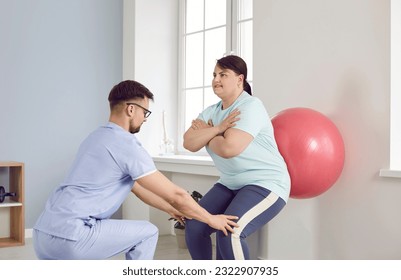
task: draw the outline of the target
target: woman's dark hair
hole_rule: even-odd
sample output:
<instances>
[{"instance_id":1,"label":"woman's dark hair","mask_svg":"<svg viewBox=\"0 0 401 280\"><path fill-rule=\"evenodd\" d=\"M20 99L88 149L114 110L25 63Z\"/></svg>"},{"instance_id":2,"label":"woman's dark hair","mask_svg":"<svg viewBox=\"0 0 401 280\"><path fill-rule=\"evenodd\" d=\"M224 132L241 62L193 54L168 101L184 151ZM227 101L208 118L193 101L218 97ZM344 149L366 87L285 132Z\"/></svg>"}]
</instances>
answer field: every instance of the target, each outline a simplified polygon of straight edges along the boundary
<instances>
[{"instance_id":1,"label":"woman's dark hair","mask_svg":"<svg viewBox=\"0 0 401 280\"><path fill-rule=\"evenodd\" d=\"M250 95L252 95L252 91L251 87L247 81L247 67L246 63L241 57L233 55L229 55L221 58L222 59L217 60L217 64L220 68L224 69L228 69L231 70L237 74L240 75L242 74L244 76L243 85L244 91L245 91Z\"/></svg>"},{"instance_id":2,"label":"woman's dark hair","mask_svg":"<svg viewBox=\"0 0 401 280\"><path fill-rule=\"evenodd\" d=\"M110 108L113 108L117 104L121 102L126 101L133 99L142 99L146 97L153 101L154 95L150 90L140 83L132 80L127 80L121 82L113 87L109 93L108 100L110 104Z\"/></svg>"}]
</instances>

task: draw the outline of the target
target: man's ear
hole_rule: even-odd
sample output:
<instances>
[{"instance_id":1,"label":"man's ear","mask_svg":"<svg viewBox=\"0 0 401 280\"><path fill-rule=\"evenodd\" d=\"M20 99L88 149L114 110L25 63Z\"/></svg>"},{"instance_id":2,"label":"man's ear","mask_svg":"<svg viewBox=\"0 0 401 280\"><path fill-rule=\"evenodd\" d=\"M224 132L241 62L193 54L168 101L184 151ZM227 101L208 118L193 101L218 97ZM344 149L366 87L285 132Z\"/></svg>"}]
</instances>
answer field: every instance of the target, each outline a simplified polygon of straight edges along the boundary
<instances>
[{"instance_id":1,"label":"man's ear","mask_svg":"<svg viewBox=\"0 0 401 280\"><path fill-rule=\"evenodd\" d=\"M126 114L131 117L133 115L134 111L133 107L135 106L132 105L128 105L125 110Z\"/></svg>"}]
</instances>

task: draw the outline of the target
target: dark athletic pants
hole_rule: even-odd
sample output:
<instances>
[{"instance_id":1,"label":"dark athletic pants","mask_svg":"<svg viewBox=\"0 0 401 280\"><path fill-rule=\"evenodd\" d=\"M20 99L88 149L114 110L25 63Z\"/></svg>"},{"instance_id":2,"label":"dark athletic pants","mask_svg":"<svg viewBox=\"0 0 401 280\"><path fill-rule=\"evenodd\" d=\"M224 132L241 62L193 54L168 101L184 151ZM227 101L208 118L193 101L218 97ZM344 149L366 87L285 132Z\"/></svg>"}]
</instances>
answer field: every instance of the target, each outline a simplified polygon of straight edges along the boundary
<instances>
[{"instance_id":1,"label":"dark athletic pants","mask_svg":"<svg viewBox=\"0 0 401 280\"><path fill-rule=\"evenodd\" d=\"M212 214L223 214L238 216L238 220L239 228L234 228L234 233L230 233L226 237L222 231L217 231L206 224L198 221L194 219L186 221L186 242L192 259L202 260L212 259L212 244L210 235L216 231L216 259L249 259L249 250L245 238L266 224L278 214L286 204L284 200L268 190L259 186L253 185L247 185L240 189L234 191L229 189L220 183L216 183L212 188L198 203Z\"/></svg>"}]
</instances>

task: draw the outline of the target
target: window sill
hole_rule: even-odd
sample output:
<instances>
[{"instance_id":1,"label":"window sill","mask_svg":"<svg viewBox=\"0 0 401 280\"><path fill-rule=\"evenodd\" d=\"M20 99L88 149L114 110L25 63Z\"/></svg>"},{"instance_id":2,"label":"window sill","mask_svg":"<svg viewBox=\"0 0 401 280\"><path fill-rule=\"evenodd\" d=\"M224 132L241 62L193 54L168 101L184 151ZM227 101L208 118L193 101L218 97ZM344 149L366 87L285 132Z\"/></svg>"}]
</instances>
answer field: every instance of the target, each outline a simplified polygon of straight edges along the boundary
<instances>
[{"instance_id":1,"label":"window sill","mask_svg":"<svg viewBox=\"0 0 401 280\"><path fill-rule=\"evenodd\" d=\"M379 175L381 177L400 178L401 178L401 170L385 169L381 169Z\"/></svg>"},{"instance_id":2,"label":"window sill","mask_svg":"<svg viewBox=\"0 0 401 280\"><path fill-rule=\"evenodd\" d=\"M165 155L161 156L154 156L152 157L158 170L170 172L192 174L210 176L219 176L218 170L216 169L212 160L209 156L202 156L180 155Z\"/></svg>"}]
</instances>

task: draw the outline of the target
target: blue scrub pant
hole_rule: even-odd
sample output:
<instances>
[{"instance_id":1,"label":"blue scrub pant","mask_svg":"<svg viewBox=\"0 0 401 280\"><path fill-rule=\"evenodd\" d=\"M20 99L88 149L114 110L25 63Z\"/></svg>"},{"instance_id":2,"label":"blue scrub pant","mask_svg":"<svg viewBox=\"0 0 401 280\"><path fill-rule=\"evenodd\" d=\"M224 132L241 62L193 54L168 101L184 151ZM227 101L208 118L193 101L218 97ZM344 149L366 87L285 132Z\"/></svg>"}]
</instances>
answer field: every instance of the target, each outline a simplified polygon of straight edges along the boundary
<instances>
[{"instance_id":1,"label":"blue scrub pant","mask_svg":"<svg viewBox=\"0 0 401 280\"><path fill-rule=\"evenodd\" d=\"M127 260L149 260L153 259L158 239L158 231L157 227L147 221L121 220L106 219L102 220L98 220L91 226L83 225L79 241L70 240L50 235L37 230L33 231L33 240L35 252L39 259L59 259L63 260L72 259L106 259L118 254L125 252L125 256Z\"/></svg>"},{"instance_id":2,"label":"blue scrub pant","mask_svg":"<svg viewBox=\"0 0 401 280\"><path fill-rule=\"evenodd\" d=\"M205 195L198 203L212 214L223 214L238 216L238 220L239 228L234 228L234 233L230 233L226 237L222 231L217 231L206 224L193 219L186 221L186 243L192 258L198 260L205 260L212 259L212 244L210 235L216 231L216 259L223 259L231 260L242 259L249 259L249 249L245 238L263 226L276 216L283 208L286 204L284 200L268 190L259 186L253 185L248 185L238 190L233 191L218 182Z\"/></svg>"}]
</instances>

